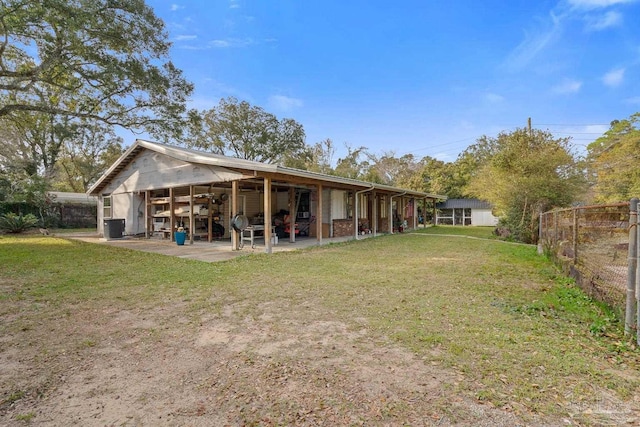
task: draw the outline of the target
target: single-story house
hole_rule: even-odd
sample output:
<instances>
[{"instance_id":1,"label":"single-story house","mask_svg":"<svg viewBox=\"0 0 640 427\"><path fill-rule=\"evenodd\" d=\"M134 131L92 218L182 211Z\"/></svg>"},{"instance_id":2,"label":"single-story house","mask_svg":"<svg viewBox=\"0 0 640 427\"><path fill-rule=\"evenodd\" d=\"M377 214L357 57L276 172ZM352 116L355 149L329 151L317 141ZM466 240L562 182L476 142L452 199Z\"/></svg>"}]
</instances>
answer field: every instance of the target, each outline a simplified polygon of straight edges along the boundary
<instances>
[{"instance_id":1,"label":"single-story house","mask_svg":"<svg viewBox=\"0 0 640 427\"><path fill-rule=\"evenodd\" d=\"M436 205L436 217L435 224L448 225L495 226L498 224L498 218L493 215L491 204L485 201L477 199L449 199Z\"/></svg>"},{"instance_id":2,"label":"single-story house","mask_svg":"<svg viewBox=\"0 0 640 427\"><path fill-rule=\"evenodd\" d=\"M334 176L214 154L138 139L97 181L86 193L98 197L98 232L104 235L115 221L126 235L160 236L173 239L175 230L180 226L186 230L190 244L196 239L211 241L229 239L232 249L241 248L245 230L251 230L252 244L255 231L264 239L265 251L269 253L277 235L295 243L296 237L308 236L320 242L325 238L393 232L402 228L417 228L418 204L422 202L425 209L427 201L447 200L444 196Z\"/></svg>"}]
</instances>

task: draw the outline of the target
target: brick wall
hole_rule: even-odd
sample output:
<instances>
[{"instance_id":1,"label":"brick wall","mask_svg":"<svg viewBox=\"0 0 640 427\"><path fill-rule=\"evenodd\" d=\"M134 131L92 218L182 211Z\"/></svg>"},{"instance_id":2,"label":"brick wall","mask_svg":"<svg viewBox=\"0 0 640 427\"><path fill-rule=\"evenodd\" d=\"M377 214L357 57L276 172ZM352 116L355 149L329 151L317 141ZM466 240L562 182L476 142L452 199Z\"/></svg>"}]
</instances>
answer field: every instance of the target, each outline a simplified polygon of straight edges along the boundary
<instances>
[{"instance_id":1,"label":"brick wall","mask_svg":"<svg viewBox=\"0 0 640 427\"><path fill-rule=\"evenodd\" d=\"M354 223L353 219L337 219L333 221L333 237L337 237L354 236ZM367 229L369 233L372 231L370 221L367 219L360 219L359 222L360 228ZM387 231L385 230L381 230L382 232Z\"/></svg>"},{"instance_id":2,"label":"brick wall","mask_svg":"<svg viewBox=\"0 0 640 427\"><path fill-rule=\"evenodd\" d=\"M354 221L351 219L334 219L333 222L333 237L337 237L354 236Z\"/></svg>"}]
</instances>

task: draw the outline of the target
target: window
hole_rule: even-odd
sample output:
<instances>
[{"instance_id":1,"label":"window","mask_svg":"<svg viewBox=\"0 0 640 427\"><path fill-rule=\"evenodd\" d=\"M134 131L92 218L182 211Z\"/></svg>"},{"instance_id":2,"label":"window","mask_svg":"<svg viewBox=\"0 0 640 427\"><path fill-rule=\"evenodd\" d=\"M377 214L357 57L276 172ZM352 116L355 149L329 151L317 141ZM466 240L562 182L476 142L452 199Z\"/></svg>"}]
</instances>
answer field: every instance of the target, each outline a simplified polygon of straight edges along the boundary
<instances>
[{"instance_id":1,"label":"window","mask_svg":"<svg viewBox=\"0 0 640 427\"><path fill-rule=\"evenodd\" d=\"M346 203L347 199L346 192L341 190L331 190L331 215L332 219L347 219L346 214L347 210L346 207Z\"/></svg>"},{"instance_id":2,"label":"window","mask_svg":"<svg viewBox=\"0 0 640 427\"><path fill-rule=\"evenodd\" d=\"M380 219L381 218L387 218L388 214L388 209L387 205L386 196L380 196L379 199L379 207L378 211Z\"/></svg>"},{"instance_id":3,"label":"window","mask_svg":"<svg viewBox=\"0 0 640 427\"><path fill-rule=\"evenodd\" d=\"M347 219L352 219L354 214L353 209L353 203L354 199L353 194L352 192L345 192L345 202L346 210L345 214Z\"/></svg>"},{"instance_id":4,"label":"window","mask_svg":"<svg viewBox=\"0 0 640 427\"><path fill-rule=\"evenodd\" d=\"M367 219L368 217L368 195L362 193L358 195L358 205L359 213L358 211L359 218L363 219Z\"/></svg>"},{"instance_id":5,"label":"window","mask_svg":"<svg viewBox=\"0 0 640 427\"><path fill-rule=\"evenodd\" d=\"M103 196L103 217L106 218L111 218L112 214L111 201L111 196Z\"/></svg>"},{"instance_id":6,"label":"window","mask_svg":"<svg viewBox=\"0 0 640 427\"><path fill-rule=\"evenodd\" d=\"M311 209L310 208L310 194L309 190L304 192L302 190L299 194L299 203L297 211L299 216L297 217L301 218L300 213L309 213ZM306 217L308 218L308 214ZM301 216L304 217L306 216Z\"/></svg>"}]
</instances>

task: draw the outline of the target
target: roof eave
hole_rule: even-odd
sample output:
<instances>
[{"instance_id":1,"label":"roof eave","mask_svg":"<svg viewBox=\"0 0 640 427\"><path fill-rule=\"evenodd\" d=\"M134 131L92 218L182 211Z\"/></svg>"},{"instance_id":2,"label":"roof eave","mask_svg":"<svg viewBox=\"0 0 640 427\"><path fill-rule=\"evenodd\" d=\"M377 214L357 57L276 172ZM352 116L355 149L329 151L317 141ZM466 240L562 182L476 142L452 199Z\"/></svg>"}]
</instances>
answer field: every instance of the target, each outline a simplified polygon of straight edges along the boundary
<instances>
[{"instance_id":1,"label":"roof eave","mask_svg":"<svg viewBox=\"0 0 640 427\"><path fill-rule=\"evenodd\" d=\"M230 168L251 170L258 172L280 174L320 181L358 187L365 189L378 190L393 193L401 193L420 198L428 198L446 200L448 196L427 193L347 178L340 177L271 164L267 164L238 158L232 158L220 155L195 151L140 139L136 139L135 143L121 155L119 159L92 185L86 194L97 195L111 177L123 169L122 165L127 159L131 159L137 155L140 149L145 148L182 161Z\"/></svg>"}]
</instances>

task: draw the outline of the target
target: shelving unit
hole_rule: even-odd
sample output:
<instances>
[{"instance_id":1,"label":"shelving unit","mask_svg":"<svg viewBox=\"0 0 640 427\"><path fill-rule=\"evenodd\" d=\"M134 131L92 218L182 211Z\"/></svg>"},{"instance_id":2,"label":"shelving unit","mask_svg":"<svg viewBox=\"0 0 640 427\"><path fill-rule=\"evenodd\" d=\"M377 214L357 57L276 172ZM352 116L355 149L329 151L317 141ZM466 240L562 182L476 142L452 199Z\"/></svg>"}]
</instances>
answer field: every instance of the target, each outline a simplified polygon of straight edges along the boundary
<instances>
[{"instance_id":1,"label":"shelving unit","mask_svg":"<svg viewBox=\"0 0 640 427\"><path fill-rule=\"evenodd\" d=\"M171 204L168 197L154 197L149 200L151 219L152 217L152 236L159 232L163 237L170 238L171 230L170 206Z\"/></svg>"},{"instance_id":2,"label":"shelving unit","mask_svg":"<svg viewBox=\"0 0 640 427\"><path fill-rule=\"evenodd\" d=\"M224 233L220 233L220 229L224 230L223 218L218 211L218 206L214 204L211 195L194 195L193 199L189 196L173 196L173 190L169 189L158 193L151 194L148 200L148 225L151 231L150 236L158 234L162 237L173 240L172 232L183 226L189 239L205 239L210 242L215 238L222 238Z\"/></svg>"}]
</instances>

